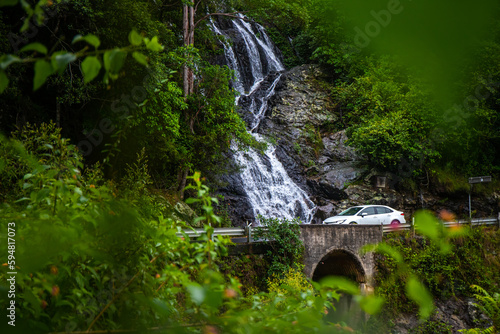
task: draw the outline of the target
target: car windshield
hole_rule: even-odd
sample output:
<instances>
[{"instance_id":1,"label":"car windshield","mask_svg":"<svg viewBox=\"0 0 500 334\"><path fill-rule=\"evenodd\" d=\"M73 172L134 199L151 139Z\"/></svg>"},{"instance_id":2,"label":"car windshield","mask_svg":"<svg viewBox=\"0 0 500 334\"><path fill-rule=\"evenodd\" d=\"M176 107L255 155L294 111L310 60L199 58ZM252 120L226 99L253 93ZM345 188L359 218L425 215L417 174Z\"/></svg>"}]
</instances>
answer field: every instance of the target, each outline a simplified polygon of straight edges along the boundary
<instances>
[{"instance_id":1,"label":"car windshield","mask_svg":"<svg viewBox=\"0 0 500 334\"><path fill-rule=\"evenodd\" d=\"M344 211L337 215L340 216L352 216L359 212L362 208L363 207L352 207Z\"/></svg>"}]
</instances>

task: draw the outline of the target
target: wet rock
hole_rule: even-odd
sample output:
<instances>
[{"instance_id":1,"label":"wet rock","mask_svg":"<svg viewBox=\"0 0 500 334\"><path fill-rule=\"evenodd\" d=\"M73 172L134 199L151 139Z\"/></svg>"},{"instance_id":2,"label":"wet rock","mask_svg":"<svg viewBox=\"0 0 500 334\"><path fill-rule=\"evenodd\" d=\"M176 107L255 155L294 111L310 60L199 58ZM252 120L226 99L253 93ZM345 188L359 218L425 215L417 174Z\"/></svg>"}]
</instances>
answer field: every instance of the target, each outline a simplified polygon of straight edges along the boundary
<instances>
[{"instance_id":1,"label":"wet rock","mask_svg":"<svg viewBox=\"0 0 500 334\"><path fill-rule=\"evenodd\" d=\"M344 131L328 135L315 147L311 146L311 136L320 136L319 129L337 122L337 115L332 111L333 106L327 93L318 88L316 80L323 75L319 67L312 65L302 65L285 73L276 88L276 94L269 102L270 106L258 132L277 140L277 157L281 161L290 177L319 204L330 201L338 201L347 197L343 190L347 184L356 180L366 171L360 162L361 158L355 154L354 150L346 145L347 136Z\"/></svg>"},{"instance_id":2,"label":"wet rock","mask_svg":"<svg viewBox=\"0 0 500 334\"><path fill-rule=\"evenodd\" d=\"M327 124L336 122L338 118L331 110L333 106L326 92L322 91L315 86L315 78L321 74L319 67L314 65L304 65L293 68L285 73L277 88L275 96L269 101L270 107L267 115L271 120L280 124L285 124L290 127L299 127L310 126L317 128Z\"/></svg>"},{"instance_id":3,"label":"wet rock","mask_svg":"<svg viewBox=\"0 0 500 334\"><path fill-rule=\"evenodd\" d=\"M172 210L170 216L171 218L175 220L187 222L187 223L192 224L192 223L197 216L195 212L185 203L181 201L172 206Z\"/></svg>"},{"instance_id":4,"label":"wet rock","mask_svg":"<svg viewBox=\"0 0 500 334\"><path fill-rule=\"evenodd\" d=\"M476 311L471 311L472 302L454 297L454 298L443 300L436 299L435 302L436 309L428 321L437 323L438 322L445 326L450 327L453 333L458 333L459 330L473 328L477 326L474 319L474 314L479 315ZM420 332L422 327L423 326L428 327L425 323L418 319L417 314L399 314L396 318L392 320L394 324L393 333L402 334ZM485 327L488 325L481 321L480 327Z\"/></svg>"},{"instance_id":5,"label":"wet rock","mask_svg":"<svg viewBox=\"0 0 500 334\"><path fill-rule=\"evenodd\" d=\"M347 198L347 194L342 190L335 186L327 182L317 180L313 180L309 179L311 180L307 180L307 184L315 196L320 196L326 199L335 200L339 200Z\"/></svg>"},{"instance_id":6,"label":"wet rock","mask_svg":"<svg viewBox=\"0 0 500 334\"><path fill-rule=\"evenodd\" d=\"M469 322L474 326L472 327L485 328L492 326L492 321L481 311L477 305L477 300L473 299L474 298L469 298L466 302L466 308L467 312L466 313L469 319Z\"/></svg>"},{"instance_id":7,"label":"wet rock","mask_svg":"<svg viewBox=\"0 0 500 334\"><path fill-rule=\"evenodd\" d=\"M357 154L354 148L347 145L348 138L345 131L341 131L328 135L322 138L324 149L322 153L324 155L321 157L335 161L353 161L362 160L361 156Z\"/></svg>"},{"instance_id":8,"label":"wet rock","mask_svg":"<svg viewBox=\"0 0 500 334\"><path fill-rule=\"evenodd\" d=\"M323 168L324 173L320 174L320 178L325 182L332 185L338 189L343 189L347 187L351 182L355 181L360 178L366 169L362 167L358 167L356 164L350 163L331 163L333 164L324 165Z\"/></svg>"},{"instance_id":9,"label":"wet rock","mask_svg":"<svg viewBox=\"0 0 500 334\"><path fill-rule=\"evenodd\" d=\"M239 173L234 173L222 176L220 182L227 185L219 189L218 194L224 196L223 204L226 208L229 216L234 226L246 226L247 222L252 222L254 218L253 210L247 195L244 189L241 177Z\"/></svg>"},{"instance_id":10,"label":"wet rock","mask_svg":"<svg viewBox=\"0 0 500 334\"><path fill-rule=\"evenodd\" d=\"M324 206L318 206L317 210L313 219L313 223L317 224L321 224L324 220L330 217L335 215L335 210L336 210L334 205L330 203Z\"/></svg>"}]
</instances>

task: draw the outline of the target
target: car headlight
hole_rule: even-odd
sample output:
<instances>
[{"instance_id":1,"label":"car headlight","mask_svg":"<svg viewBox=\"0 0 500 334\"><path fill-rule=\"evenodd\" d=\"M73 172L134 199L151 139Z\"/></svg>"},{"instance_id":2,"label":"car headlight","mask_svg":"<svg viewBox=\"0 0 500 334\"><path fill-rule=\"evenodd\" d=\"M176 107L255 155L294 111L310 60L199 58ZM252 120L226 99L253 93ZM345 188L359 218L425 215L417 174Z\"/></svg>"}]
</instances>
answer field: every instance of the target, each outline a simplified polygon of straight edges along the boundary
<instances>
[{"instance_id":1,"label":"car headlight","mask_svg":"<svg viewBox=\"0 0 500 334\"><path fill-rule=\"evenodd\" d=\"M328 221L324 221L323 224L341 224L345 222L347 220L343 219L345 220L340 220Z\"/></svg>"}]
</instances>

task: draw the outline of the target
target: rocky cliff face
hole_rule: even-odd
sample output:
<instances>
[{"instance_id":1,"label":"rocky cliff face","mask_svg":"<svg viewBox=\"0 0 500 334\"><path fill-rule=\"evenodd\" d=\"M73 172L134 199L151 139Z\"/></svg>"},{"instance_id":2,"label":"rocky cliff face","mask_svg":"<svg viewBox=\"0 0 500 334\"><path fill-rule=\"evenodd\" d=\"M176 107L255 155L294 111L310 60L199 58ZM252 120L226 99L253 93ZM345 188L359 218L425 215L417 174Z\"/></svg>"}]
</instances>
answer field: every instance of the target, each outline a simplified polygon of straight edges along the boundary
<instances>
[{"instance_id":1,"label":"rocky cliff face","mask_svg":"<svg viewBox=\"0 0 500 334\"><path fill-rule=\"evenodd\" d=\"M261 126L260 132L276 140L279 148L279 157L290 175L309 193L312 199L318 206L315 222L318 223L352 205L371 204L388 205L401 210L410 215L418 209L425 208L438 212L444 209L451 211L460 216L468 216L468 193L440 193L438 189L433 188L428 179L422 179L415 187L415 191L401 190L400 183L401 177L385 172L370 169L363 157L357 154L354 149L347 144L348 139L345 132L330 130L340 128L340 117L335 111L334 101L330 100L328 94L320 88L320 82L324 75L319 67L312 65L303 65L292 69L284 75L270 104L266 119ZM473 201L473 208L478 216L496 216L500 209L500 194L496 193L486 198L480 197ZM386 187L376 187L376 176L386 177Z\"/></svg>"},{"instance_id":2,"label":"rocky cliff face","mask_svg":"<svg viewBox=\"0 0 500 334\"><path fill-rule=\"evenodd\" d=\"M423 179L414 187L415 191L401 190L400 183L401 177L385 172L370 169L366 161L349 145L345 131L334 130L342 128L340 116L335 111L335 104L321 87L321 80L325 75L317 65L303 65L294 68L283 74L276 88L276 93L269 101L269 106L264 119L256 131L275 143L277 156L292 179L304 190L308 193L312 201L318 206L313 223L320 223L325 219L353 205L374 204L387 205L403 211L407 214L407 219L416 210L424 208L438 212L444 209L451 211L461 217L468 216L468 193L445 194L439 192L430 185L428 179ZM226 180L233 184L222 192L226 199L233 222L240 225L253 220L251 207L248 205L237 174L229 176ZM473 203L473 210L477 211L477 216L496 216L500 209L500 192L487 198L477 198ZM386 177L386 187L376 187L376 176Z\"/></svg>"},{"instance_id":3,"label":"rocky cliff face","mask_svg":"<svg viewBox=\"0 0 500 334\"><path fill-rule=\"evenodd\" d=\"M348 199L348 195L345 191L350 183L355 182L368 171L362 158L357 155L353 149L347 146L346 142L347 138L344 131L336 132L325 132L325 129L334 129L339 120L334 111L334 105L326 92L319 88L319 83L324 74L319 67L311 65L302 65L285 73L270 104L265 121L261 125L260 132L276 141L278 145L278 156L291 177L309 193L313 201L319 206L316 215L314 222L318 223L335 212L337 202Z\"/></svg>"}]
</instances>

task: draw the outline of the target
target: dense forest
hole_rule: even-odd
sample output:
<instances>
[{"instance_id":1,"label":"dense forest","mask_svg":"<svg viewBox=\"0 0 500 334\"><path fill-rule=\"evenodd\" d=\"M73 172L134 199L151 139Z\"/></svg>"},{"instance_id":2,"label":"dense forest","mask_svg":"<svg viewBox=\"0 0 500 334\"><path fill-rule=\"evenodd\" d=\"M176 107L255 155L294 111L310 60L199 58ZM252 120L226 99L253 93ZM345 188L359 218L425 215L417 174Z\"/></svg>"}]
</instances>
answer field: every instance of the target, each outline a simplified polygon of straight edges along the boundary
<instances>
[{"instance_id":1,"label":"dense forest","mask_svg":"<svg viewBox=\"0 0 500 334\"><path fill-rule=\"evenodd\" d=\"M326 75L315 83L333 104L328 110L340 121L320 123L307 143L320 146L322 135L344 130L350 146L362 155L371 168L400 176L399 188L410 188L421 177L450 191L468 191L467 177L490 174L494 181L482 190L491 194L498 190L500 171L500 40L499 5L487 0L482 6L444 1L391 1L265 0L190 1L146 0L0 0L0 215L2 231L0 306L7 311L0 325L4 333L91 332L239 333L276 332L354 332L347 323L324 320L342 293L352 295L366 313L375 314L359 332L379 333L392 331L387 319L403 312L418 314L422 323L415 333L451 332L441 320L436 321L433 299L476 295L480 309L492 320L481 325L492 333L500 327L499 231L462 228L445 230L433 215L423 212L416 221L422 235L415 239L403 234L369 249L378 253L379 284L375 294L364 294L355 283L338 277L314 283L303 276L297 222L260 217L280 247L268 256L228 257L229 238L210 238L214 226L233 226L217 189L226 185L220 176L239 170L230 160L234 150L265 150L267 145L251 136L235 101L234 74L223 61L226 42L213 33L211 21L236 20L261 23L279 50L287 70L302 64L317 64ZM182 230L191 226L205 228L207 235L194 243ZM480 329L469 329L468 333L484 332Z\"/></svg>"}]
</instances>

